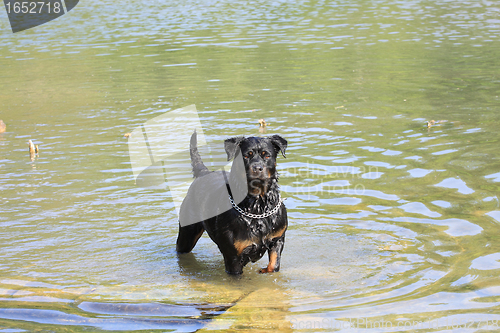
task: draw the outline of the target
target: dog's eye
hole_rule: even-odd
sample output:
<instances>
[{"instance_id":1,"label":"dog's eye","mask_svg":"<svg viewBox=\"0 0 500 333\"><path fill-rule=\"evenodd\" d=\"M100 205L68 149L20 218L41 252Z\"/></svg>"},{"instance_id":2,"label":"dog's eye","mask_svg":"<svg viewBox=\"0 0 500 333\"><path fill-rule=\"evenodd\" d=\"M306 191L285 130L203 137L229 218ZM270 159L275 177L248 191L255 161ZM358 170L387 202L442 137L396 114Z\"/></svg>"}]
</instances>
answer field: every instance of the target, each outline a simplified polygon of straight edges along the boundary
<instances>
[{"instance_id":1,"label":"dog's eye","mask_svg":"<svg viewBox=\"0 0 500 333\"><path fill-rule=\"evenodd\" d=\"M264 151L263 150L261 154L262 156L263 157L266 159L269 159L270 156Z\"/></svg>"}]
</instances>

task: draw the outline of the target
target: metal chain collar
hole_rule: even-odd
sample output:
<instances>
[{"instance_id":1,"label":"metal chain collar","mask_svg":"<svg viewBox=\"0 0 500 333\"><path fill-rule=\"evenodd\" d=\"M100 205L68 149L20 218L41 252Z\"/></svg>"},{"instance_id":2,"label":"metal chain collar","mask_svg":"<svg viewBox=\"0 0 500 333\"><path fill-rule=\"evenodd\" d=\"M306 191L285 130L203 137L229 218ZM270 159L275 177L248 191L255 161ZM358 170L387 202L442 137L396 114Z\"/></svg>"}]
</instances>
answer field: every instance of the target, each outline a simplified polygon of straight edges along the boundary
<instances>
[{"instance_id":1,"label":"metal chain collar","mask_svg":"<svg viewBox=\"0 0 500 333\"><path fill-rule=\"evenodd\" d=\"M266 218L276 213L286 199L282 199L280 195L278 196L279 201L277 205L270 211L266 213L262 214L257 214L249 213L244 211L238 206L236 204L233 199L231 195L229 195L229 200L233 208L241 214L247 217L252 218L259 219Z\"/></svg>"}]
</instances>

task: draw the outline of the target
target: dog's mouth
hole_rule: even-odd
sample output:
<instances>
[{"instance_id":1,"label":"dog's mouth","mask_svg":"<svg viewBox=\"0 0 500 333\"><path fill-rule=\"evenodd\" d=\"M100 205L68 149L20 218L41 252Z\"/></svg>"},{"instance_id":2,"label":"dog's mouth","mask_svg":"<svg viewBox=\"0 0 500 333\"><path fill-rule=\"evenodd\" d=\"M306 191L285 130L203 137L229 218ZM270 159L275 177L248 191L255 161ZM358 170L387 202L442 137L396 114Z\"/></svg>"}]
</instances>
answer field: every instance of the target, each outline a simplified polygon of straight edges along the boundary
<instances>
[{"instance_id":1,"label":"dog's mouth","mask_svg":"<svg viewBox=\"0 0 500 333\"><path fill-rule=\"evenodd\" d=\"M254 171L252 170L248 170L247 175L248 180L251 181L255 180L256 181L266 181L272 178L272 175L270 170L266 168L266 169Z\"/></svg>"},{"instance_id":2,"label":"dog's mouth","mask_svg":"<svg viewBox=\"0 0 500 333\"><path fill-rule=\"evenodd\" d=\"M270 184L270 178L258 177L253 177L255 178L250 178L248 179L248 183L250 187L261 187L267 185L269 182Z\"/></svg>"},{"instance_id":3,"label":"dog's mouth","mask_svg":"<svg viewBox=\"0 0 500 333\"><path fill-rule=\"evenodd\" d=\"M248 190L250 194L256 196L263 195L268 192L267 191L269 187L269 183L266 178L265 180L259 179L251 179L253 180L249 180L248 186Z\"/></svg>"},{"instance_id":4,"label":"dog's mouth","mask_svg":"<svg viewBox=\"0 0 500 333\"><path fill-rule=\"evenodd\" d=\"M272 175L270 170L266 169L261 171L256 172L248 171L247 174L248 187L249 193L255 196L264 195L268 190L272 181Z\"/></svg>"}]
</instances>

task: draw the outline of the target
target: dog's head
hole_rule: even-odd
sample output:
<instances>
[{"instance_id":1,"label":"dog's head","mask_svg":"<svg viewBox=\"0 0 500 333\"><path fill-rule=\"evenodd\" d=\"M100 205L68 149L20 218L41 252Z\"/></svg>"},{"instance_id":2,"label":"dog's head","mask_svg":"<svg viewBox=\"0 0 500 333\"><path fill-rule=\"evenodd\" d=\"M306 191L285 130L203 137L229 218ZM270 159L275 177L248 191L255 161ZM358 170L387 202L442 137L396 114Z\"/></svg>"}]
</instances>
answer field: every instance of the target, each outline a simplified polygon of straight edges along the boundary
<instances>
[{"instance_id":1,"label":"dog's head","mask_svg":"<svg viewBox=\"0 0 500 333\"><path fill-rule=\"evenodd\" d=\"M276 164L276 160L280 151L285 158L285 152L287 145L287 141L279 135L262 138L258 137L236 137L225 140L225 149L229 160L231 160L241 153L243 158L248 186L249 193L253 195L261 195L267 192L270 184L277 179Z\"/></svg>"}]
</instances>

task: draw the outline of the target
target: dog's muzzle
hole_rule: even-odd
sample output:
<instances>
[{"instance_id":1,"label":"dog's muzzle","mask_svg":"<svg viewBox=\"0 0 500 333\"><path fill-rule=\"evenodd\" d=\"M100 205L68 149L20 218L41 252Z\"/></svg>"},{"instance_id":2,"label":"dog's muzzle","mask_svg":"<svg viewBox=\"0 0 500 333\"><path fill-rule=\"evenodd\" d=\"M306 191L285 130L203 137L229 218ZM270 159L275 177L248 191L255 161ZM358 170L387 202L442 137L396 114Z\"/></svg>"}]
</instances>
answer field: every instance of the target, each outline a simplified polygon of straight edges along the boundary
<instances>
[{"instance_id":1,"label":"dog's muzzle","mask_svg":"<svg viewBox=\"0 0 500 333\"><path fill-rule=\"evenodd\" d=\"M259 179L263 180L268 178L269 176L267 172L266 173L267 168L263 165L259 163L256 163L249 166L249 170L248 175L249 173L250 178L255 179Z\"/></svg>"}]
</instances>

